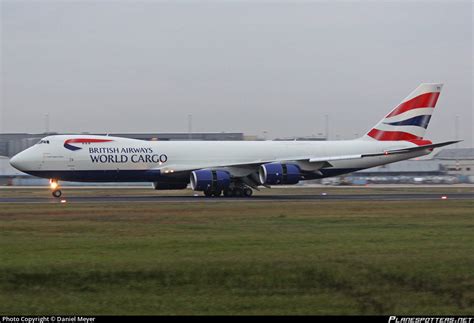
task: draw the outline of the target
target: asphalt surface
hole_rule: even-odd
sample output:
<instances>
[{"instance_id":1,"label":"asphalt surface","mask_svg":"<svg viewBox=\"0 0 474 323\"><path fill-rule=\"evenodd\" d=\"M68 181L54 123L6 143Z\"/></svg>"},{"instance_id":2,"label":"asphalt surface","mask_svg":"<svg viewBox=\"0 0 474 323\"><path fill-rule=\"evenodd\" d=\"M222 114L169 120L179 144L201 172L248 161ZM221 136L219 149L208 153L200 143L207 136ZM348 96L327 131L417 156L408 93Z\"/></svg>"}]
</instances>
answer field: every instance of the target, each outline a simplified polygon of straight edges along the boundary
<instances>
[{"instance_id":1,"label":"asphalt surface","mask_svg":"<svg viewBox=\"0 0 474 323\"><path fill-rule=\"evenodd\" d=\"M399 193L393 193L389 194L341 194L333 195L329 194L313 195L255 195L249 198L234 198L217 197L209 198L202 196L191 196L187 195L183 196L109 196L72 196L68 197L65 193L61 198L45 197L0 197L0 203L20 203L24 204L35 203L117 203L136 203L153 202L157 203L168 202L184 202L188 203L197 202L223 202L227 201L232 202L282 202L280 201L294 202L323 201L327 200L356 201L401 201L434 200L446 199L451 200L474 200L474 193L449 193L444 195L439 193L417 193L413 194Z\"/></svg>"}]
</instances>

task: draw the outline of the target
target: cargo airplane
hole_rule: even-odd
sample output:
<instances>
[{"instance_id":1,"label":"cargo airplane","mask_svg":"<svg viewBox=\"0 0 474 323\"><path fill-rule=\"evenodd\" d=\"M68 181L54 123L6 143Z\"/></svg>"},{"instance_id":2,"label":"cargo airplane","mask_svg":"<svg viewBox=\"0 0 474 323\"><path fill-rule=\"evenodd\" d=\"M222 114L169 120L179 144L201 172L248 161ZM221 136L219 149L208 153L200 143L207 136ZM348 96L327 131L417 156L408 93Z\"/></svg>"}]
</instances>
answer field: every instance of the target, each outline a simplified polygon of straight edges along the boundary
<instances>
[{"instance_id":1,"label":"cargo airplane","mask_svg":"<svg viewBox=\"0 0 474 323\"><path fill-rule=\"evenodd\" d=\"M443 84L421 84L397 106L361 138L351 140L307 142L309 141L148 141L117 137L84 135L57 135L44 137L38 143L14 156L10 161L12 166L23 172L50 180L53 197L61 197L58 181L105 182L151 182L156 190L185 189L190 183L193 190L203 192L205 196L250 196L259 186L290 185L304 181L339 175L429 154L435 148L455 143L456 141L436 143L423 139Z\"/></svg>"}]
</instances>

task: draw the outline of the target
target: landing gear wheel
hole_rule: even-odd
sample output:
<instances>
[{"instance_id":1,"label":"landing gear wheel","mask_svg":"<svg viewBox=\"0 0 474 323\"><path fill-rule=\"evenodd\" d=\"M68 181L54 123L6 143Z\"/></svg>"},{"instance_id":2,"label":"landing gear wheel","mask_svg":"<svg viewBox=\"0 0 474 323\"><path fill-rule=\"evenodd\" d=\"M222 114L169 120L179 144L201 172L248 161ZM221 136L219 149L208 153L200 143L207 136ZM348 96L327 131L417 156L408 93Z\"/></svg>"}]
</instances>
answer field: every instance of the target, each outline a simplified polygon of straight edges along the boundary
<instances>
[{"instance_id":1,"label":"landing gear wheel","mask_svg":"<svg viewBox=\"0 0 474 323\"><path fill-rule=\"evenodd\" d=\"M218 197L222 194L222 190L220 190L212 192L212 196L214 197Z\"/></svg>"},{"instance_id":2,"label":"landing gear wheel","mask_svg":"<svg viewBox=\"0 0 474 323\"><path fill-rule=\"evenodd\" d=\"M224 197L228 197L232 196L232 190L228 189L224 189L226 190L223 190L223 195Z\"/></svg>"},{"instance_id":3,"label":"landing gear wheel","mask_svg":"<svg viewBox=\"0 0 474 323\"><path fill-rule=\"evenodd\" d=\"M53 192L52 190L52 195L57 198L61 197L62 194L61 190L54 190Z\"/></svg>"},{"instance_id":4,"label":"landing gear wheel","mask_svg":"<svg viewBox=\"0 0 474 323\"><path fill-rule=\"evenodd\" d=\"M212 191L210 190L204 190L204 195L207 197L211 197L212 195Z\"/></svg>"},{"instance_id":5,"label":"landing gear wheel","mask_svg":"<svg viewBox=\"0 0 474 323\"><path fill-rule=\"evenodd\" d=\"M245 197L249 197L252 196L253 192L253 190L247 187L243 189L243 194Z\"/></svg>"}]
</instances>

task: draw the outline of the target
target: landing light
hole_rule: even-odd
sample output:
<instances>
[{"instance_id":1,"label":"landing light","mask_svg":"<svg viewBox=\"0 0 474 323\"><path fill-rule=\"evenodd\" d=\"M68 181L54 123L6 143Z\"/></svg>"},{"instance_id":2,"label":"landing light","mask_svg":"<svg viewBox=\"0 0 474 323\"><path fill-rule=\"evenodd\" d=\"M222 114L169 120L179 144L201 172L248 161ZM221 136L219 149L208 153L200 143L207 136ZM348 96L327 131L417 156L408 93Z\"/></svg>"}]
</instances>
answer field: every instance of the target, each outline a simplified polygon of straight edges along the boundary
<instances>
[{"instance_id":1,"label":"landing light","mask_svg":"<svg viewBox=\"0 0 474 323\"><path fill-rule=\"evenodd\" d=\"M53 190L57 188L58 187L58 183L53 181L51 181L50 186L51 189Z\"/></svg>"},{"instance_id":2,"label":"landing light","mask_svg":"<svg viewBox=\"0 0 474 323\"><path fill-rule=\"evenodd\" d=\"M67 201L63 199L59 202L64 203L68 202Z\"/></svg>"},{"instance_id":3,"label":"landing light","mask_svg":"<svg viewBox=\"0 0 474 323\"><path fill-rule=\"evenodd\" d=\"M441 199L445 200L449 198L446 196L441 196Z\"/></svg>"}]
</instances>

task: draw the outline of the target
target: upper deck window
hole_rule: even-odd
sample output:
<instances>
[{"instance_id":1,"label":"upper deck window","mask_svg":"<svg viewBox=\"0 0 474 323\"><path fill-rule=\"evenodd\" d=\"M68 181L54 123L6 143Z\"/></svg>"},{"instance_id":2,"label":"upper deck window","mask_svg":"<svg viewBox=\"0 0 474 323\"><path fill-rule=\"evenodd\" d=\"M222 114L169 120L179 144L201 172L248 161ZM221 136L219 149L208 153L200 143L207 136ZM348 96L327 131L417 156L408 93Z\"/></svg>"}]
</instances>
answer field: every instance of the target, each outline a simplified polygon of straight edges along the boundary
<instances>
[{"instance_id":1,"label":"upper deck window","mask_svg":"<svg viewBox=\"0 0 474 323\"><path fill-rule=\"evenodd\" d=\"M40 144L49 144L50 143L49 140L41 140L37 143Z\"/></svg>"}]
</instances>

